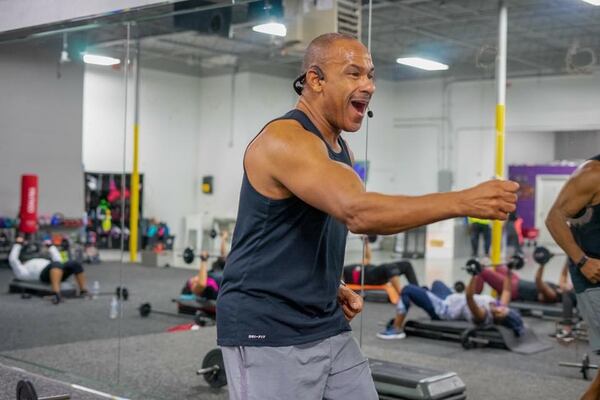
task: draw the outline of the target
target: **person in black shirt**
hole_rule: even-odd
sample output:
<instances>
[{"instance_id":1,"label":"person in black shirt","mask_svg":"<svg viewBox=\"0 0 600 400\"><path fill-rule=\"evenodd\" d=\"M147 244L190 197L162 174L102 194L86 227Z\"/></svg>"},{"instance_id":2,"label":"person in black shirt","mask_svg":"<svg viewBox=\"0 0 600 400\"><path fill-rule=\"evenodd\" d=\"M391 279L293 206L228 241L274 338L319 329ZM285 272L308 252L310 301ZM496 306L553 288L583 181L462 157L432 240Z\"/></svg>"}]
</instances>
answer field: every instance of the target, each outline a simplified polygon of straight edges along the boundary
<instances>
[{"instance_id":1,"label":"person in black shirt","mask_svg":"<svg viewBox=\"0 0 600 400\"><path fill-rule=\"evenodd\" d=\"M600 353L600 198L600 154L583 163L572 175L562 188L546 219L546 226L556 242L570 258L570 272L577 299L578 311L588 325L588 333L591 347L595 352ZM600 398L600 371L596 377L582 397L582 400L596 400Z\"/></svg>"},{"instance_id":2,"label":"person in black shirt","mask_svg":"<svg viewBox=\"0 0 600 400\"><path fill-rule=\"evenodd\" d=\"M281 399L292 396L310 399L378 400L367 359L362 354L350 331L349 321L361 311L363 303L361 297L340 283L348 230L360 234L392 234L440 220L462 216L505 220L515 209L517 184L513 182L493 180L463 191L416 196L388 195L366 191L363 182L352 168L353 156L341 134L359 130L375 90L373 62L367 48L354 38L338 33L320 35L310 43L306 51L301 74L295 81L293 87L300 97L295 109L267 124L248 145L243 160L244 171L235 230L217 302L217 342L222 348L230 399L262 398Z\"/></svg>"},{"instance_id":3,"label":"person in black shirt","mask_svg":"<svg viewBox=\"0 0 600 400\"><path fill-rule=\"evenodd\" d=\"M418 280L412 264L408 261L396 261L377 265L371 264L371 249L367 235L363 239L363 257L362 264L353 264L345 265L343 271L343 278L345 283L360 284L362 280L361 275L364 267L364 285L382 285L389 282L400 295L403 287L399 276L405 276L408 283L419 286Z\"/></svg>"}]
</instances>

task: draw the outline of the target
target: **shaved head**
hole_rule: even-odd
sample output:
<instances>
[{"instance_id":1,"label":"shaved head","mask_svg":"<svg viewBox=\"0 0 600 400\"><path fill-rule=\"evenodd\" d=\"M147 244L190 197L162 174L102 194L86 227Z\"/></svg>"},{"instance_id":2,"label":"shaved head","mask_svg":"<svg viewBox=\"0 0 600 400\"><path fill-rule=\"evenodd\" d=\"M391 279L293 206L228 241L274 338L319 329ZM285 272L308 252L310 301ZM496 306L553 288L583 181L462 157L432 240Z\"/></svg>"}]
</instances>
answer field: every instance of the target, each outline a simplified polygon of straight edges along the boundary
<instances>
[{"instance_id":1,"label":"shaved head","mask_svg":"<svg viewBox=\"0 0 600 400\"><path fill-rule=\"evenodd\" d=\"M348 132L354 132L359 129L363 118L366 114L369 102L375 90L374 77L374 66L368 50L363 44L352 36L336 33L329 33L317 37L307 47L303 62L301 75L293 82L294 91L300 96L299 106L311 112L314 118L321 118L323 125L330 127L332 131L338 132L342 130Z\"/></svg>"},{"instance_id":2,"label":"shaved head","mask_svg":"<svg viewBox=\"0 0 600 400\"><path fill-rule=\"evenodd\" d=\"M302 66L302 73L306 72L311 66L316 65L320 66L325 64L332 58L339 54L335 49L342 42L348 42L348 41L361 43L357 39L347 34L333 33L329 33L318 36L308 46L305 53Z\"/></svg>"}]
</instances>

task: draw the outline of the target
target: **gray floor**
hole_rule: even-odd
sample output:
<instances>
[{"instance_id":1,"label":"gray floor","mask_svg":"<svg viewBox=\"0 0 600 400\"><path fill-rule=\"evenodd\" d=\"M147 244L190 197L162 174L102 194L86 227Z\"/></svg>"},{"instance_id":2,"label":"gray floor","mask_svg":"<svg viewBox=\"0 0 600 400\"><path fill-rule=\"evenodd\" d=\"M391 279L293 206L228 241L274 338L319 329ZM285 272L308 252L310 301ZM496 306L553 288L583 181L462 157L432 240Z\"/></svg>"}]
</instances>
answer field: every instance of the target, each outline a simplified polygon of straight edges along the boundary
<instances>
[{"instance_id":1,"label":"gray floor","mask_svg":"<svg viewBox=\"0 0 600 400\"><path fill-rule=\"evenodd\" d=\"M109 320L110 295L96 300L69 300L57 307L39 298L24 300L17 295L0 294L0 364L19 367L28 371L66 382L75 383L120 396L138 399L227 399L226 391L213 391L195 373L205 353L215 346L215 327L179 333L165 333L167 328L187 321L157 314L145 319L140 318L136 309L140 303L150 301L156 309L175 310L170 298L176 295L184 280L190 275L190 271L174 269L159 269L115 263L86 266L90 281L99 280L103 291L111 291L119 284L127 285L132 296L124 306L122 319ZM525 356L502 350L480 349L466 351L458 344L410 337L402 341L381 341L374 335L395 312L391 304L367 303L361 319L352 322L356 337L360 339L360 327L362 322L362 344L365 354L370 357L424 366L440 370L457 372L468 387L468 399L577 399L587 386L576 370L558 367L558 360L577 361L586 349L585 344L563 348L547 336L555 330L552 322L533 319L526 320L541 339L553 344L551 351ZM416 260L414 264L420 280L425 284L442 277L451 284L454 280L467 278L460 266L465 260L457 260L452 263ZM0 388L0 399L14 399L15 378L3 379ZM563 260L556 258L547 268L547 278L556 280ZM6 287L10 277L10 271L0 268L0 286ZM391 260L392 254L374 252L374 262ZM533 276L534 268L529 266L520 273L526 278ZM353 262L358 254L348 254L348 262ZM43 395L61 391L48 388ZM296 394L290 394L290 398L303 398Z\"/></svg>"}]
</instances>

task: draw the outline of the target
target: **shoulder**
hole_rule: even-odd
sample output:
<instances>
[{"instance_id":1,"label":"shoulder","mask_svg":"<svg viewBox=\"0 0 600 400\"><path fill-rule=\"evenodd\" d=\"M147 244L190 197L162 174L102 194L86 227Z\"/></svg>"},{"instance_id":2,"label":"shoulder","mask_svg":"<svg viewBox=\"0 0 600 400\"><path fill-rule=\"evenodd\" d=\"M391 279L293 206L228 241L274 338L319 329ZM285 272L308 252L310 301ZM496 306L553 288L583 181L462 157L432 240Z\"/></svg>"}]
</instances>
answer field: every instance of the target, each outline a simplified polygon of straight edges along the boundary
<instances>
[{"instance_id":1,"label":"shoulder","mask_svg":"<svg viewBox=\"0 0 600 400\"><path fill-rule=\"evenodd\" d=\"M596 160L588 160L581 165L578 171L579 173L588 175L592 175L596 177L596 179L600 179L600 161Z\"/></svg>"},{"instance_id":2,"label":"shoulder","mask_svg":"<svg viewBox=\"0 0 600 400\"><path fill-rule=\"evenodd\" d=\"M583 163L575 172L572 176L571 181L579 186L588 186L592 188L596 188L600 187L600 161L591 160Z\"/></svg>"},{"instance_id":3,"label":"shoulder","mask_svg":"<svg viewBox=\"0 0 600 400\"><path fill-rule=\"evenodd\" d=\"M272 152L282 153L297 152L298 150L307 151L328 152L325 143L315 135L308 131L296 120L277 120L267 125L260 134L260 140L263 144L267 153Z\"/></svg>"}]
</instances>

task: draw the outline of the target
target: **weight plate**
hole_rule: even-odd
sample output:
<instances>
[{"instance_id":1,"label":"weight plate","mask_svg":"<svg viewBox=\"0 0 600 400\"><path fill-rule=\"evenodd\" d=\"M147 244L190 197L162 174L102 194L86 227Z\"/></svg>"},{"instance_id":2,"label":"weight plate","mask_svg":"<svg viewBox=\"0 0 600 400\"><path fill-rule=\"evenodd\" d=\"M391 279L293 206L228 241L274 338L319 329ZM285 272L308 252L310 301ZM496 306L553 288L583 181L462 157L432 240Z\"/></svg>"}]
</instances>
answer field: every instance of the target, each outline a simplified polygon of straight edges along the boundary
<instances>
[{"instance_id":1,"label":"weight plate","mask_svg":"<svg viewBox=\"0 0 600 400\"><path fill-rule=\"evenodd\" d=\"M151 312L152 308L150 303L143 303L139 308L139 312L142 317L147 317Z\"/></svg>"},{"instance_id":2,"label":"weight plate","mask_svg":"<svg viewBox=\"0 0 600 400\"><path fill-rule=\"evenodd\" d=\"M190 264L193 263L195 256L194 251L190 248L186 248L183 253L183 259L186 264Z\"/></svg>"},{"instance_id":3,"label":"weight plate","mask_svg":"<svg viewBox=\"0 0 600 400\"><path fill-rule=\"evenodd\" d=\"M24 380L20 380L17 385L16 396L17 400L37 400L38 398L37 394L33 385L30 381Z\"/></svg>"},{"instance_id":4,"label":"weight plate","mask_svg":"<svg viewBox=\"0 0 600 400\"><path fill-rule=\"evenodd\" d=\"M223 359L222 353L220 349L213 349L207 353L203 360L202 365L202 369L207 368L215 366L218 366L218 370L210 372L204 374L204 378L209 385L213 388L219 388L225 386L227 382L226 374Z\"/></svg>"}]
</instances>

